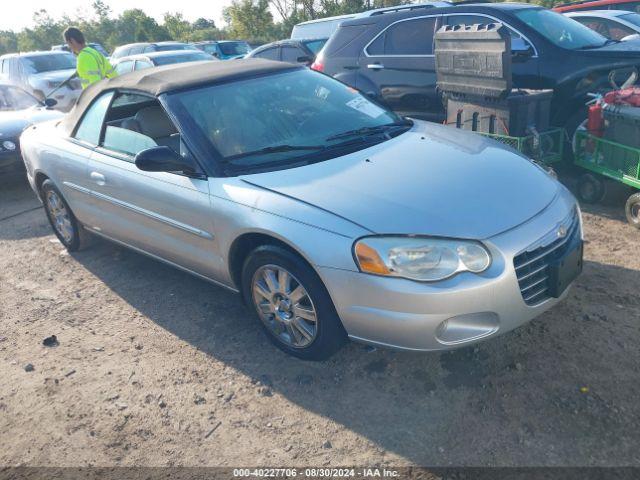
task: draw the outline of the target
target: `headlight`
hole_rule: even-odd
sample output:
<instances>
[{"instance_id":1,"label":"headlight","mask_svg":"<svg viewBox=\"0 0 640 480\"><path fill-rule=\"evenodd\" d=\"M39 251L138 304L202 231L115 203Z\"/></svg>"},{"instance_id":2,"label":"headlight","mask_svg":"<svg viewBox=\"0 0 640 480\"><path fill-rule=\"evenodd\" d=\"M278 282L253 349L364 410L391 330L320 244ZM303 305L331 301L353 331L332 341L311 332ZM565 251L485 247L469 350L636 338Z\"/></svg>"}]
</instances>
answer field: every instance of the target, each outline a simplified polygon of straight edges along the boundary
<instances>
[{"instance_id":1,"label":"headlight","mask_svg":"<svg viewBox=\"0 0 640 480\"><path fill-rule=\"evenodd\" d=\"M400 277L421 281L436 281L445 279L459 272L467 271L475 273L479 273L487 269L491 262L490 254L482 244L474 241L419 237L395 237L365 237L356 242L354 247L355 257L359 267L362 272L380 275Z\"/></svg>"},{"instance_id":2,"label":"headlight","mask_svg":"<svg viewBox=\"0 0 640 480\"><path fill-rule=\"evenodd\" d=\"M2 145L6 150L13 151L16 149L16 145L14 142L10 141L4 141L3 140Z\"/></svg>"}]
</instances>

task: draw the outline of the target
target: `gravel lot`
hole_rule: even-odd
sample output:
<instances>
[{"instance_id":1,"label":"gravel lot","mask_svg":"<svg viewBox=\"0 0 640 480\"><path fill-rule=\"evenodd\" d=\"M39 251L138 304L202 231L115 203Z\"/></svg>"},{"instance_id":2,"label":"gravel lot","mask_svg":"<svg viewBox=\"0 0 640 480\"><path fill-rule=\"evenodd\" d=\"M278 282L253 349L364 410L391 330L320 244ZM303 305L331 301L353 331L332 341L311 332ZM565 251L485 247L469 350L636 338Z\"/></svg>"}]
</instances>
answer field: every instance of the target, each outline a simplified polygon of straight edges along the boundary
<instances>
[{"instance_id":1,"label":"gravel lot","mask_svg":"<svg viewBox=\"0 0 640 480\"><path fill-rule=\"evenodd\" d=\"M584 213L587 243L585 270L567 301L523 328L476 346L442 354L416 354L370 349L352 343L326 363L306 363L286 356L270 345L236 295L135 253L100 240L78 254L68 255L52 234L41 207L21 177L0 179L0 428L0 465L102 466L123 465L245 466L404 465L567 465L640 466L640 375L640 300L640 232L625 224L620 199L607 206L588 207ZM60 345L45 348L42 341L55 334Z\"/></svg>"}]
</instances>

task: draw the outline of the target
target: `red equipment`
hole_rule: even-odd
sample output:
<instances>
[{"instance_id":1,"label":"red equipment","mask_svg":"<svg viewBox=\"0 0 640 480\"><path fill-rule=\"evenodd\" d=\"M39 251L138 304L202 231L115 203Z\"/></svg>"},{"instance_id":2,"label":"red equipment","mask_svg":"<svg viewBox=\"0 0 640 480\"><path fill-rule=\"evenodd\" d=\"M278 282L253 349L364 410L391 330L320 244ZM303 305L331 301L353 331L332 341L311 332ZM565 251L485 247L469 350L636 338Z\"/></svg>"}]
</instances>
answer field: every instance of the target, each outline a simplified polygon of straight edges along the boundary
<instances>
[{"instance_id":1,"label":"red equipment","mask_svg":"<svg viewBox=\"0 0 640 480\"><path fill-rule=\"evenodd\" d=\"M603 110L601 101L597 101L597 102L589 106L588 113L587 125L587 129L589 133L595 136L602 137L604 130L604 123Z\"/></svg>"},{"instance_id":2,"label":"red equipment","mask_svg":"<svg viewBox=\"0 0 640 480\"><path fill-rule=\"evenodd\" d=\"M610 105L627 105L636 107L640 107L640 88L636 87L632 87L619 90L615 90L607 93L604 96L604 102Z\"/></svg>"}]
</instances>

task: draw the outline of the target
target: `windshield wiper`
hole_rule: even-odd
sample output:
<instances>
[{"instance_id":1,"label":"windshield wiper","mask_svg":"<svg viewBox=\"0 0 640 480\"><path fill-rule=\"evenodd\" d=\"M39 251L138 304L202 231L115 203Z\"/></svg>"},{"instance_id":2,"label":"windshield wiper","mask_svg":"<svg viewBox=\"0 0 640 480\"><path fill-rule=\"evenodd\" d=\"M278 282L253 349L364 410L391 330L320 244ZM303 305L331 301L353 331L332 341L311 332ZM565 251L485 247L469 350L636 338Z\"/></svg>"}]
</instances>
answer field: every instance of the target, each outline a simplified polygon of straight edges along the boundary
<instances>
[{"instance_id":1,"label":"windshield wiper","mask_svg":"<svg viewBox=\"0 0 640 480\"><path fill-rule=\"evenodd\" d=\"M292 151L308 151L321 150L325 149L325 145L295 145L283 144L281 145L271 146L256 150L245 152L224 158L225 162L230 162L237 159L266 154L287 152Z\"/></svg>"},{"instance_id":2,"label":"windshield wiper","mask_svg":"<svg viewBox=\"0 0 640 480\"><path fill-rule=\"evenodd\" d=\"M351 136L362 136L375 134L387 132L388 130L400 127L408 127L414 124L406 119L402 121L373 126L364 127L339 133L328 137L324 140L329 141L340 139Z\"/></svg>"},{"instance_id":3,"label":"windshield wiper","mask_svg":"<svg viewBox=\"0 0 640 480\"><path fill-rule=\"evenodd\" d=\"M601 48L608 45L620 43L620 40L607 39L606 41L601 44L593 45L586 45L579 48L579 50L585 50Z\"/></svg>"}]
</instances>

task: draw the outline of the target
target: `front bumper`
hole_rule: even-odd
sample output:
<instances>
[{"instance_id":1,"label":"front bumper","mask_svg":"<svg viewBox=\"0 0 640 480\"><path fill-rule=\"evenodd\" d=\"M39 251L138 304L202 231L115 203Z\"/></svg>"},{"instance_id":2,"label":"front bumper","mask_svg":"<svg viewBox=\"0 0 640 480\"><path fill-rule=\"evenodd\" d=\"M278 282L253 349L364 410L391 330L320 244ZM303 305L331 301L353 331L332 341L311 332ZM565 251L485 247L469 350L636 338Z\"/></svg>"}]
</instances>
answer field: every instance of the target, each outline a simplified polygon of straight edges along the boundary
<instances>
[{"instance_id":1,"label":"front bumper","mask_svg":"<svg viewBox=\"0 0 640 480\"><path fill-rule=\"evenodd\" d=\"M563 187L554 201L542 212L524 224L484 241L491 252L493 261L489 269L481 274L463 273L442 282L423 283L402 279L376 276L350 271L328 268L319 268L319 272L330 294L349 337L356 341L409 350L428 351L449 349L476 342L485 338L507 332L532 320L565 298L568 292L568 287L559 298L549 298L534 306L527 305L523 298L514 267L513 258L559 225L575 207L575 200Z\"/></svg>"}]
</instances>

